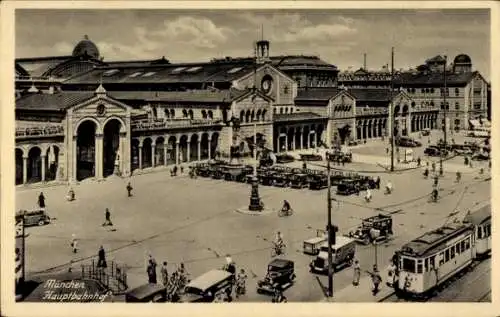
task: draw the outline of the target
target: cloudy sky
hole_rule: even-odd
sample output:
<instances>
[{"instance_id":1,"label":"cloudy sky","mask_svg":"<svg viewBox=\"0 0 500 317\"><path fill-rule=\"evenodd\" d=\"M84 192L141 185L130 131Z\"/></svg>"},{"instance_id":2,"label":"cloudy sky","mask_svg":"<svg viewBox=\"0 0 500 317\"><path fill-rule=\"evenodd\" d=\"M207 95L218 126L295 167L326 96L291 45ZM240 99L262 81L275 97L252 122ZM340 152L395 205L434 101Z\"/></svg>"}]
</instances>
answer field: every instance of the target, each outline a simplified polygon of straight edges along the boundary
<instances>
[{"instance_id":1,"label":"cloudy sky","mask_svg":"<svg viewBox=\"0 0 500 317\"><path fill-rule=\"evenodd\" d=\"M105 60L149 59L164 56L172 62L205 61L214 57L231 56L250 56L253 52L252 42L261 38L261 25L264 29L264 37L271 41L271 55L292 54L320 55L322 59L343 69L361 67L363 63L363 53L367 53L367 68L378 69L390 61L390 47L394 45L396 53L395 68L406 68L423 63L426 58L445 53L451 58L460 53L466 53L472 58L473 66L489 80L490 76L490 15L488 10L330 10L269 10L265 11L195 10L30 10L16 10L16 57L70 55L74 46L86 33L96 44Z\"/></svg>"}]
</instances>

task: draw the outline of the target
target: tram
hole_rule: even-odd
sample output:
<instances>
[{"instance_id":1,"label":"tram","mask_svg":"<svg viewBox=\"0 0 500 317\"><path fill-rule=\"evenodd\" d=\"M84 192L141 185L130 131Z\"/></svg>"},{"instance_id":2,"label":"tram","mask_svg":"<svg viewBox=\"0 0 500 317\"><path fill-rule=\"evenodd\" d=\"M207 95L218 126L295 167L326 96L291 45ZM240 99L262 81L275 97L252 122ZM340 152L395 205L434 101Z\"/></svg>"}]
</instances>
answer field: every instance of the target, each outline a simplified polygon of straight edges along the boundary
<instances>
[{"instance_id":1,"label":"tram","mask_svg":"<svg viewBox=\"0 0 500 317\"><path fill-rule=\"evenodd\" d=\"M489 255L491 251L491 238L492 240L491 231L491 203L489 203L479 207L475 211L471 212L464 218L464 222L474 225L475 237L474 249L476 258L480 258L485 257Z\"/></svg>"},{"instance_id":2,"label":"tram","mask_svg":"<svg viewBox=\"0 0 500 317\"><path fill-rule=\"evenodd\" d=\"M462 222L454 222L428 232L402 246L400 250L396 251L394 259L397 270L397 281L394 285L402 294L417 297L424 296L447 281L471 266L473 262L480 259L491 252L491 203L488 202L467 214Z\"/></svg>"}]
</instances>

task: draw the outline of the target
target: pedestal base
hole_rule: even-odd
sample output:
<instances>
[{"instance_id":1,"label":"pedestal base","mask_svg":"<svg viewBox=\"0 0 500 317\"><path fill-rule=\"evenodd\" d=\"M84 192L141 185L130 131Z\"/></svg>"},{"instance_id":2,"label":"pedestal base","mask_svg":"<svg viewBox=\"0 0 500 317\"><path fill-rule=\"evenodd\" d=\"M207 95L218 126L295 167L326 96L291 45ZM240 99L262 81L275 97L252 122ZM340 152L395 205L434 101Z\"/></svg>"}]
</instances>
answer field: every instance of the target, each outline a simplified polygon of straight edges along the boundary
<instances>
[{"instance_id":1,"label":"pedestal base","mask_svg":"<svg viewBox=\"0 0 500 317\"><path fill-rule=\"evenodd\" d=\"M258 190L258 180L254 177L252 180L252 187L251 192L250 203L248 209L251 211L262 211L264 207L263 203L261 201Z\"/></svg>"}]
</instances>

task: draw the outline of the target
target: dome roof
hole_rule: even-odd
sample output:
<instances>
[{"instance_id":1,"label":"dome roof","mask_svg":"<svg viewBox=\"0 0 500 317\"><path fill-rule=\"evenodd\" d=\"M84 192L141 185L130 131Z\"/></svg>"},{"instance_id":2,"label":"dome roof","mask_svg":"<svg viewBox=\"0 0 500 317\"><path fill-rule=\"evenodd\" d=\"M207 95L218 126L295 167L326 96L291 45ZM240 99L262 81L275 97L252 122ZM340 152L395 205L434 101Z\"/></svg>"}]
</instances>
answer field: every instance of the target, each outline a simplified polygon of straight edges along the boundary
<instances>
[{"instance_id":1,"label":"dome roof","mask_svg":"<svg viewBox=\"0 0 500 317\"><path fill-rule=\"evenodd\" d=\"M462 54L458 55L457 55L454 60L454 64L471 64L471 59L468 55Z\"/></svg>"},{"instance_id":2,"label":"dome roof","mask_svg":"<svg viewBox=\"0 0 500 317\"><path fill-rule=\"evenodd\" d=\"M83 40L78 43L75 47L72 54L75 57L84 56L86 55L91 57L95 59L99 59L99 51L96 45L91 41L89 39L87 35L85 35Z\"/></svg>"}]
</instances>

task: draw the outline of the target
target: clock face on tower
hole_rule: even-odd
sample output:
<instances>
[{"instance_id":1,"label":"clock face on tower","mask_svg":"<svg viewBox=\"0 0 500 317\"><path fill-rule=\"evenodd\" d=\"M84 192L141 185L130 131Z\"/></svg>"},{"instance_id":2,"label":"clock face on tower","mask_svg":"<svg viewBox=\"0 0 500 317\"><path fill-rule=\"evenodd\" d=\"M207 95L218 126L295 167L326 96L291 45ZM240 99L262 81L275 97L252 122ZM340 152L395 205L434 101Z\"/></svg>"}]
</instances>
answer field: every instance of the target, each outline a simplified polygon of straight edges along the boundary
<instances>
[{"instance_id":1,"label":"clock face on tower","mask_svg":"<svg viewBox=\"0 0 500 317\"><path fill-rule=\"evenodd\" d=\"M273 80L273 78L269 75L265 75L267 76L264 76L261 82L261 87L262 91L266 94L269 94L272 88Z\"/></svg>"}]
</instances>

